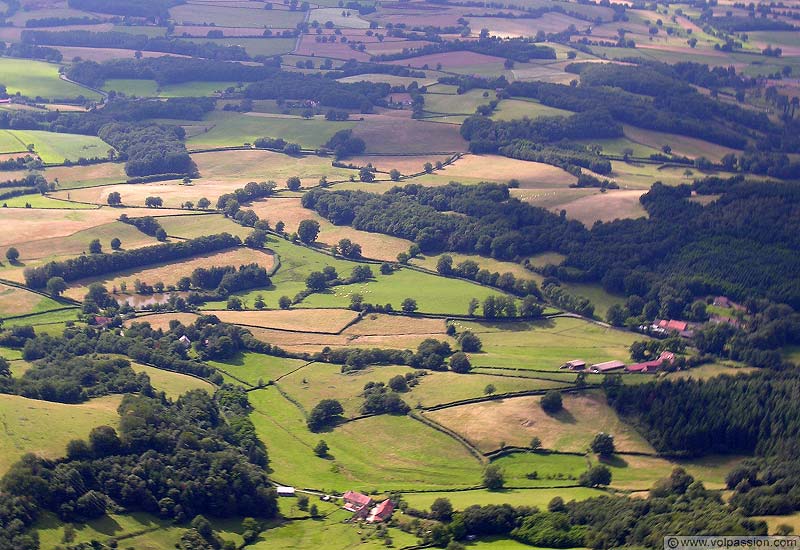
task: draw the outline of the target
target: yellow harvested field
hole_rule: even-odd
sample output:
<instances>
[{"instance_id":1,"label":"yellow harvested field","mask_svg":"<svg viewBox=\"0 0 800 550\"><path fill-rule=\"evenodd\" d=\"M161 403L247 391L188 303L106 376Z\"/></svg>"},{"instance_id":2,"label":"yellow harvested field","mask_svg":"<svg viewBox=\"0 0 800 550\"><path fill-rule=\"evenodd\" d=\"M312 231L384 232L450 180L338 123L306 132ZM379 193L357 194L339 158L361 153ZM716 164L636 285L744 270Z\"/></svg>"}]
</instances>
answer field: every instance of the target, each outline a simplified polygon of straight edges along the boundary
<instances>
[{"instance_id":1,"label":"yellow harvested field","mask_svg":"<svg viewBox=\"0 0 800 550\"><path fill-rule=\"evenodd\" d=\"M85 166L59 166L46 169L44 175L49 181L53 181L57 179L60 187L75 185L81 183L85 184L95 182L111 183L124 182L129 178L124 171L124 164L120 163L101 163Z\"/></svg>"},{"instance_id":2,"label":"yellow harvested field","mask_svg":"<svg viewBox=\"0 0 800 550\"><path fill-rule=\"evenodd\" d=\"M70 440L79 438L85 439L92 428L101 425L117 426L119 421L117 410L122 398L119 394L99 398L77 405L72 405L35 400L13 395L0 395L0 423L5 427L0 432L0 475L4 474L14 462L27 453L32 453L49 458L56 458L64 455L66 446Z\"/></svg>"},{"instance_id":3,"label":"yellow harvested field","mask_svg":"<svg viewBox=\"0 0 800 550\"><path fill-rule=\"evenodd\" d=\"M274 258L271 254L247 248L236 248L230 250L201 255L176 263L159 264L152 266L127 270L98 277L83 279L70 284L64 295L76 299L82 299L89 285L96 282L103 283L111 292L116 286L118 290L122 282L126 282L128 289L128 293L132 293L135 279L151 285L159 281L167 285L175 285L180 278L191 275L192 271L198 268L208 268L214 266L237 266L256 263L269 270L273 266ZM120 294L117 299L123 299L126 295Z\"/></svg>"},{"instance_id":4,"label":"yellow harvested field","mask_svg":"<svg viewBox=\"0 0 800 550\"><path fill-rule=\"evenodd\" d=\"M46 299L41 295L19 288L0 283L0 315L18 315L32 312L37 306L41 302Z\"/></svg>"},{"instance_id":5,"label":"yellow harvested field","mask_svg":"<svg viewBox=\"0 0 800 550\"><path fill-rule=\"evenodd\" d=\"M352 325L339 334L313 334L298 332L290 332L257 328L251 329L256 338L294 352L317 352L326 346L335 348L348 347L378 347L396 349L415 349L426 337L449 341L455 347L455 341L445 334L445 321L437 319L413 319L382 314L369 314L361 321Z\"/></svg>"},{"instance_id":6,"label":"yellow harvested field","mask_svg":"<svg viewBox=\"0 0 800 550\"><path fill-rule=\"evenodd\" d=\"M120 211L107 207L94 210L84 210L32 209L14 208L4 209L0 218L0 246L6 247L27 241L32 238L45 236L49 238L70 235L82 230L111 222L118 218Z\"/></svg>"},{"instance_id":7,"label":"yellow harvested field","mask_svg":"<svg viewBox=\"0 0 800 550\"><path fill-rule=\"evenodd\" d=\"M238 150L195 153L191 155L202 176L193 183L199 186L210 184L224 184L233 181L237 182L237 187L243 187L248 181L275 181L280 188L285 188L285 181L291 176L299 176L304 186L315 186L323 175L330 181L348 180L351 174L358 174L354 170L332 167L332 158L313 156L292 156L264 150Z\"/></svg>"},{"instance_id":8,"label":"yellow harvested field","mask_svg":"<svg viewBox=\"0 0 800 550\"><path fill-rule=\"evenodd\" d=\"M255 327L304 332L318 332L336 334L343 330L347 324L353 321L358 315L355 311L339 309L294 309L291 310L237 311L222 310L218 311L204 311L204 314L216 315L222 322L245 325Z\"/></svg>"},{"instance_id":9,"label":"yellow harvested field","mask_svg":"<svg viewBox=\"0 0 800 550\"><path fill-rule=\"evenodd\" d=\"M125 327L135 323L149 323L153 329L169 330L169 325L170 321L175 320L186 326L194 323L198 316L193 313L169 312L171 313L164 313L141 315L129 320L125 321Z\"/></svg>"},{"instance_id":10,"label":"yellow harvested field","mask_svg":"<svg viewBox=\"0 0 800 550\"><path fill-rule=\"evenodd\" d=\"M610 407L601 393L578 394L563 394L563 410L554 415L549 415L543 411L540 405L541 396L529 396L490 401L454 407L426 413L428 417L460 434L484 452L495 450L504 442L509 445L527 446L534 435L540 438L545 449L574 452L583 452L587 450L592 439L599 431L614 435L616 448L621 451L654 452L653 448L634 429L623 422Z\"/></svg>"},{"instance_id":11,"label":"yellow harvested field","mask_svg":"<svg viewBox=\"0 0 800 550\"><path fill-rule=\"evenodd\" d=\"M456 181L490 181L506 183L513 178L519 180L521 188L560 187L565 187L577 181L576 177L557 167L542 163L520 160L494 155L478 155L468 154L436 173Z\"/></svg>"},{"instance_id":12,"label":"yellow harvested field","mask_svg":"<svg viewBox=\"0 0 800 550\"><path fill-rule=\"evenodd\" d=\"M553 209L555 211L566 210L568 218L578 220L588 227L598 220L605 222L616 219L646 217L647 213L639 201L640 197L644 194L645 190L612 190L605 193L597 193L579 198Z\"/></svg>"},{"instance_id":13,"label":"yellow harvested field","mask_svg":"<svg viewBox=\"0 0 800 550\"><path fill-rule=\"evenodd\" d=\"M362 246L362 255L367 258L391 261L395 261L398 254L409 249L411 241L386 235L357 230L349 226L337 226L320 216L315 211L302 207L300 198L269 198L252 203L251 208L258 214L260 218L268 220L273 227L279 221L283 221L286 227L286 231L290 233L296 231L301 221L307 219L316 220L320 225L320 233L317 239L317 243L328 246L336 245L340 239L346 238Z\"/></svg>"},{"instance_id":14,"label":"yellow harvested field","mask_svg":"<svg viewBox=\"0 0 800 550\"><path fill-rule=\"evenodd\" d=\"M235 181L184 185L178 180L164 182L156 182L144 184L129 184L107 185L88 188L74 189L67 191L58 191L50 195L56 198L66 199L68 194L73 201L102 205L107 204L108 193L119 192L124 206L144 206L146 197L155 196L162 198L165 208L179 208L182 203L189 201L196 203L199 199L204 197L208 199L214 204L220 195L231 192L238 188L243 187L246 181ZM161 215L164 211L155 211L154 213Z\"/></svg>"},{"instance_id":15,"label":"yellow harvested field","mask_svg":"<svg viewBox=\"0 0 800 550\"><path fill-rule=\"evenodd\" d=\"M430 163L435 166L436 162L446 162L451 157L440 155L416 155L412 156L400 155L395 156L387 155L365 155L361 156L348 158L346 162L359 166L365 166L369 163L378 170L385 172L389 172L393 169L397 169L401 174L406 175L415 174L423 171L426 163ZM403 185L403 182L397 182L396 185Z\"/></svg>"}]
</instances>

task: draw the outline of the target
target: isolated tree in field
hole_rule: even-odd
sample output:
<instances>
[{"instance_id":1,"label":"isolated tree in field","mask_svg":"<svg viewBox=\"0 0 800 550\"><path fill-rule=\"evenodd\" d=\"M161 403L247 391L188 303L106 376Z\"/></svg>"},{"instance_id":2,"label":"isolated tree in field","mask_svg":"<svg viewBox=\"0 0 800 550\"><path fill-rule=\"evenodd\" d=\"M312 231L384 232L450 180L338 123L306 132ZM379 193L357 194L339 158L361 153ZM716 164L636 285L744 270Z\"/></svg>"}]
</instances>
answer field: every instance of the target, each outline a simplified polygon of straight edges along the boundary
<instances>
[{"instance_id":1,"label":"isolated tree in field","mask_svg":"<svg viewBox=\"0 0 800 550\"><path fill-rule=\"evenodd\" d=\"M312 504L309 509L309 513L311 517L318 517L319 513L317 504Z\"/></svg>"},{"instance_id":2,"label":"isolated tree in field","mask_svg":"<svg viewBox=\"0 0 800 550\"><path fill-rule=\"evenodd\" d=\"M411 313L415 312L418 308L417 303L414 299L409 297L403 300L401 304L401 310L405 313Z\"/></svg>"},{"instance_id":3,"label":"isolated tree in field","mask_svg":"<svg viewBox=\"0 0 800 550\"><path fill-rule=\"evenodd\" d=\"M257 310L262 310L266 308L266 304L262 295L261 296L260 294L256 296L254 303L254 308Z\"/></svg>"},{"instance_id":4,"label":"isolated tree in field","mask_svg":"<svg viewBox=\"0 0 800 550\"><path fill-rule=\"evenodd\" d=\"M155 236L158 241L163 242L167 240L167 235L166 231L162 228L161 227L156 230Z\"/></svg>"},{"instance_id":5,"label":"isolated tree in field","mask_svg":"<svg viewBox=\"0 0 800 550\"><path fill-rule=\"evenodd\" d=\"M450 275L453 271L453 258L448 255L441 255L437 262L437 272L443 275Z\"/></svg>"},{"instance_id":6,"label":"isolated tree in field","mask_svg":"<svg viewBox=\"0 0 800 550\"><path fill-rule=\"evenodd\" d=\"M498 465L488 465L484 471L483 476L483 483L485 487L491 491L494 491L502 489L505 483L504 473Z\"/></svg>"},{"instance_id":7,"label":"isolated tree in field","mask_svg":"<svg viewBox=\"0 0 800 550\"><path fill-rule=\"evenodd\" d=\"M481 351L482 347L482 343L478 336L470 331L465 331L459 335L458 340L461 347L462 351L470 353L475 353Z\"/></svg>"},{"instance_id":8,"label":"isolated tree in field","mask_svg":"<svg viewBox=\"0 0 800 550\"><path fill-rule=\"evenodd\" d=\"M292 176L286 180L286 185L288 189L292 191L298 191L301 187L301 179L297 176Z\"/></svg>"},{"instance_id":9,"label":"isolated tree in field","mask_svg":"<svg viewBox=\"0 0 800 550\"><path fill-rule=\"evenodd\" d=\"M328 281L324 273L317 271L310 273L306 280L306 285L309 290L315 291L319 291L324 290L327 286Z\"/></svg>"},{"instance_id":10,"label":"isolated tree in field","mask_svg":"<svg viewBox=\"0 0 800 550\"><path fill-rule=\"evenodd\" d=\"M383 263L382 263L379 269L381 274L386 275L392 274L393 270L392 265L386 262L385 262Z\"/></svg>"},{"instance_id":11,"label":"isolated tree in field","mask_svg":"<svg viewBox=\"0 0 800 550\"><path fill-rule=\"evenodd\" d=\"M163 206L163 198L156 196L150 196L145 198L145 206L149 208L159 208Z\"/></svg>"},{"instance_id":12,"label":"isolated tree in field","mask_svg":"<svg viewBox=\"0 0 800 550\"><path fill-rule=\"evenodd\" d=\"M89 247L89 252L93 254L98 254L102 253L102 247L101 243L99 239L95 239L90 242Z\"/></svg>"},{"instance_id":13,"label":"isolated tree in field","mask_svg":"<svg viewBox=\"0 0 800 550\"><path fill-rule=\"evenodd\" d=\"M266 243L267 239L267 234L265 230L259 229L255 229L245 238L244 243L247 247L256 249L263 248Z\"/></svg>"},{"instance_id":14,"label":"isolated tree in field","mask_svg":"<svg viewBox=\"0 0 800 550\"><path fill-rule=\"evenodd\" d=\"M475 316L475 314L480 304L480 303L477 298L472 298L469 303L468 308L468 315L471 316Z\"/></svg>"},{"instance_id":15,"label":"isolated tree in field","mask_svg":"<svg viewBox=\"0 0 800 550\"><path fill-rule=\"evenodd\" d=\"M285 224L284 222L279 220L276 224L275 227L275 231L280 234L283 234L285 229Z\"/></svg>"},{"instance_id":16,"label":"isolated tree in field","mask_svg":"<svg viewBox=\"0 0 800 550\"><path fill-rule=\"evenodd\" d=\"M371 269L368 265L357 265L351 272L351 279L355 282L363 282L373 278L374 277L373 273Z\"/></svg>"},{"instance_id":17,"label":"isolated tree in field","mask_svg":"<svg viewBox=\"0 0 800 550\"><path fill-rule=\"evenodd\" d=\"M454 372L463 374L469 372L471 369L471 364L468 358L465 353L461 352L455 352L450 358L450 369Z\"/></svg>"},{"instance_id":18,"label":"isolated tree in field","mask_svg":"<svg viewBox=\"0 0 800 550\"><path fill-rule=\"evenodd\" d=\"M107 198L107 203L112 206L117 206L121 204L122 202L120 193L115 191L110 193L109 194Z\"/></svg>"},{"instance_id":19,"label":"isolated tree in field","mask_svg":"<svg viewBox=\"0 0 800 550\"><path fill-rule=\"evenodd\" d=\"M311 411L307 420L307 425L311 431L318 431L336 421L344 411L343 407L339 401L332 399L324 399L317 404Z\"/></svg>"},{"instance_id":20,"label":"isolated tree in field","mask_svg":"<svg viewBox=\"0 0 800 550\"><path fill-rule=\"evenodd\" d=\"M279 307L284 310L286 310L290 308L292 304L292 300L287 296L281 296L279 299Z\"/></svg>"},{"instance_id":21,"label":"isolated tree in field","mask_svg":"<svg viewBox=\"0 0 800 550\"><path fill-rule=\"evenodd\" d=\"M562 410L562 401L561 394L556 391L548 391L542 398L540 404L542 409L549 414L554 414Z\"/></svg>"},{"instance_id":22,"label":"isolated tree in field","mask_svg":"<svg viewBox=\"0 0 800 550\"><path fill-rule=\"evenodd\" d=\"M120 239L115 237L110 241L110 245L113 251L114 250L118 250L121 248L121 244L122 244Z\"/></svg>"},{"instance_id":23,"label":"isolated tree in field","mask_svg":"<svg viewBox=\"0 0 800 550\"><path fill-rule=\"evenodd\" d=\"M372 182L376 179L374 173L369 167L364 167L359 170L359 177L360 181L365 182Z\"/></svg>"},{"instance_id":24,"label":"isolated tree in field","mask_svg":"<svg viewBox=\"0 0 800 550\"><path fill-rule=\"evenodd\" d=\"M542 447L542 442L540 438L535 436L531 439L529 446L529 448L533 451L537 451L541 449Z\"/></svg>"},{"instance_id":25,"label":"isolated tree in field","mask_svg":"<svg viewBox=\"0 0 800 550\"><path fill-rule=\"evenodd\" d=\"M9 247L6 252L6 256L7 260L11 263L16 263L18 260L20 255L18 250L14 247Z\"/></svg>"},{"instance_id":26,"label":"isolated tree in field","mask_svg":"<svg viewBox=\"0 0 800 550\"><path fill-rule=\"evenodd\" d=\"M611 456L615 451L614 439L612 435L601 432L596 435L591 444L591 450L603 457Z\"/></svg>"},{"instance_id":27,"label":"isolated tree in field","mask_svg":"<svg viewBox=\"0 0 800 550\"><path fill-rule=\"evenodd\" d=\"M452 518L453 512L454 512L452 504L448 498L439 497L430 505L430 517L435 520L445 522L449 522Z\"/></svg>"},{"instance_id":28,"label":"isolated tree in field","mask_svg":"<svg viewBox=\"0 0 800 550\"><path fill-rule=\"evenodd\" d=\"M353 243L350 239L344 238L337 243L334 252L348 258L361 258L362 250L360 245L356 243Z\"/></svg>"},{"instance_id":29,"label":"isolated tree in field","mask_svg":"<svg viewBox=\"0 0 800 550\"><path fill-rule=\"evenodd\" d=\"M534 296L525 296L519 310L520 316L530 318L540 317L544 311L544 307L540 304Z\"/></svg>"},{"instance_id":30,"label":"isolated tree in field","mask_svg":"<svg viewBox=\"0 0 800 550\"><path fill-rule=\"evenodd\" d=\"M401 175L400 171L396 169L392 169L389 173L390 179L393 181L399 181L401 176Z\"/></svg>"},{"instance_id":31,"label":"isolated tree in field","mask_svg":"<svg viewBox=\"0 0 800 550\"><path fill-rule=\"evenodd\" d=\"M320 226L317 221L308 219L310 220L302 220L299 225L297 233L300 240L304 243L309 244L315 242L319 234Z\"/></svg>"},{"instance_id":32,"label":"isolated tree in field","mask_svg":"<svg viewBox=\"0 0 800 550\"><path fill-rule=\"evenodd\" d=\"M495 393L496 389L494 385L492 384L487 384L487 385L484 389L484 394L486 395L490 395L494 393Z\"/></svg>"},{"instance_id":33,"label":"isolated tree in field","mask_svg":"<svg viewBox=\"0 0 800 550\"><path fill-rule=\"evenodd\" d=\"M63 278L59 277L53 277L48 279L46 287L47 293L53 296L59 296L66 290L67 286Z\"/></svg>"},{"instance_id":34,"label":"isolated tree in field","mask_svg":"<svg viewBox=\"0 0 800 550\"><path fill-rule=\"evenodd\" d=\"M590 487L606 486L611 483L612 475L608 467L604 465L595 465L586 472L582 473L579 478L579 484L583 486Z\"/></svg>"},{"instance_id":35,"label":"isolated tree in field","mask_svg":"<svg viewBox=\"0 0 800 550\"><path fill-rule=\"evenodd\" d=\"M558 512L562 512L566 510L564 500L560 497L556 496L549 502L547 507L548 511L553 513Z\"/></svg>"},{"instance_id":36,"label":"isolated tree in field","mask_svg":"<svg viewBox=\"0 0 800 550\"><path fill-rule=\"evenodd\" d=\"M200 209L208 209L211 204L211 203L207 198L203 197L203 198L199 199L197 203L197 207Z\"/></svg>"},{"instance_id":37,"label":"isolated tree in field","mask_svg":"<svg viewBox=\"0 0 800 550\"><path fill-rule=\"evenodd\" d=\"M433 164L429 162L426 162L423 168L426 173L429 173L433 171Z\"/></svg>"},{"instance_id":38,"label":"isolated tree in field","mask_svg":"<svg viewBox=\"0 0 800 550\"><path fill-rule=\"evenodd\" d=\"M232 296L229 297L226 305L226 309L239 311L245 309L242 300L238 297Z\"/></svg>"},{"instance_id":39,"label":"isolated tree in field","mask_svg":"<svg viewBox=\"0 0 800 550\"><path fill-rule=\"evenodd\" d=\"M326 457L328 455L329 447L324 440L320 440L316 446L315 445L314 451L315 455L322 458Z\"/></svg>"},{"instance_id":40,"label":"isolated tree in field","mask_svg":"<svg viewBox=\"0 0 800 550\"><path fill-rule=\"evenodd\" d=\"M400 393L408 391L409 389L407 381L403 375L397 375L390 379L387 385L393 391Z\"/></svg>"}]
</instances>

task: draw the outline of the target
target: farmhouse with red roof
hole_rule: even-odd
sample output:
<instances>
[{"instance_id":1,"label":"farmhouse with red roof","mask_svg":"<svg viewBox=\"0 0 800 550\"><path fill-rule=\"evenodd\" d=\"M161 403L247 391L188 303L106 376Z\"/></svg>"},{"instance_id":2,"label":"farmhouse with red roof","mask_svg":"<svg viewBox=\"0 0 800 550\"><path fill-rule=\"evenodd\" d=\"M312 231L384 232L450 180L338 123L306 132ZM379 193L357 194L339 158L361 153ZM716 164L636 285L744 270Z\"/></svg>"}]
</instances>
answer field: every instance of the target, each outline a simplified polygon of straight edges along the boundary
<instances>
[{"instance_id":1,"label":"farmhouse with red roof","mask_svg":"<svg viewBox=\"0 0 800 550\"><path fill-rule=\"evenodd\" d=\"M343 509L356 513L366 509L368 510L373 501L369 496L353 491L347 491L343 496L344 504Z\"/></svg>"},{"instance_id":2,"label":"farmhouse with red roof","mask_svg":"<svg viewBox=\"0 0 800 550\"><path fill-rule=\"evenodd\" d=\"M367 520L368 523L377 523L385 521L389 519L394 511L394 506L390 499L386 499L371 510Z\"/></svg>"},{"instance_id":3,"label":"farmhouse with red roof","mask_svg":"<svg viewBox=\"0 0 800 550\"><path fill-rule=\"evenodd\" d=\"M637 363L626 367L626 372L637 373L650 373L655 372L666 364L670 364L674 360L674 356L673 352L663 351L657 359L645 362Z\"/></svg>"}]
</instances>

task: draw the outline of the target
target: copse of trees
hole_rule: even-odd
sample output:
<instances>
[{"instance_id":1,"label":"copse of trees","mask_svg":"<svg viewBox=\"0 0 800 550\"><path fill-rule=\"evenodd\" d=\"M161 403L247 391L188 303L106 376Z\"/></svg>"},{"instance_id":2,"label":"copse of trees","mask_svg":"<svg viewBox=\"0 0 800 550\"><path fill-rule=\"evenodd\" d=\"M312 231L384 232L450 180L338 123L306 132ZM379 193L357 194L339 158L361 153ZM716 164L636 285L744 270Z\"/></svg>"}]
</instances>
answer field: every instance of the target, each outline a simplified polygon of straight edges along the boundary
<instances>
[{"instance_id":1,"label":"copse of trees","mask_svg":"<svg viewBox=\"0 0 800 550\"><path fill-rule=\"evenodd\" d=\"M324 399L315 406L308 415L307 422L308 427L311 431L316 432L330 426L340 419L344 409L339 401L332 399Z\"/></svg>"},{"instance_id":2,"label":"copse of trees","mask_svg":"<svg viewBox=\"0 0 800 550\"><path fill-rule=\"evenodd\" d=\"M246 87L244 93L246 98L253 99L270 99L281 100L302 98L319 102L322 106L343 109L357 109L363 112L371 112L374 105L385 105L383 98L390 93L390 85L383 83L362 82L346 84L325 77L319 74L306 75L302 73L280 71L273 74L269 79L253 83Z\"/></svg>"},{"instance_id":3,"label":"copse of trees","mask_svg":"<svg viewBox=\"0 0 800 550\"><path fill-rule=\"evenodd\" d=\"M277 64L255 65L247 65L240 63L202 58L163 56L162 57L135 59L115 59L102 62L82 61L68 65L65 73L70 79L95 87L102 86L107 79L153 79L160 85L174 84L192 81L231 82L253 82L266 79L279 70Z\"/></svg>"},{"instance_id":4,"label":"copse of trees","mask_svg":"<svg viewBox=\"0 0 800 550\"><path fill-rule=\"evenodd\" d=\"M111 123L101 127L96 135L124 154L126 173L130 176L145 176L159 174L181 174L196 175L197 169L182 140L186 136L183 128L176 126L164 126L156 124L143 124Z\"/></svg>"},{"instance_id":5,"label":"copse of trees","mask_svg":"<svg viewBox=\"0 0 800 550\"><path fill-rule=\"evenodd\" d=\"M25 273L26 284L33 288L44 288L51 277L60 277L67 281L73 281L81 278L119 271L150 264L177 260L201 254L238 246L242 243L239 238L226 233L222 233L179 242L162 244L108 254L100 254L88 256L82 256L62 261L54 261L35 268L26 268Z\"/></svg>"},{"instance_id":6,"label":"copse of trees","mask_svg":"<svg viewBox=\"0 0 800 550\"><path fill-rule=\"evenodd\" d=\"M266 463L262 444L260 458L252 452L259 444L252 434L252 425L239 401L247 402L246 395L232 399L222 394L218 403L204 390L191 390L172 403L141 395L126 395L118 409L124 420L117 431L109 426L94 428L87 441L73 440L68 446L66 459L51 461L28 454L3 477L4 492L13 496L25 496L40 509L52 511L64 521L84 521L104 516L112 501L129 509L142 511L183 522L201 513L220 517L245 516L269 519L277 514L277 499L263 469ZM192 446L189 441L214 441L207 447ZM64 490L63 477L72 480L73 490ZM147 483L142 477L142 463L147 463Z\"/></svg>"},{"instance_id":7,"label":"copse of trees","mask_svg":"<svg viewBox=\"0 0 800 550\"><path fill-rule=\"evenodd\" d=\"M441 41L400 53L379 55L372 58L377 61L389 61L455 51L467 51L511 59L525 64L532 59L556 59L556 54L554 49L548 46L537 45L532 39L517 39L503 40L496 37L482 37L478 40L455 40Z\"/></svg>"},{"instance_id":8,"label":"copse of trees","mask_svg":"<svg viewBox=\"0 0 800 550\"><path fill-rule=\"evenodd\" d=\"M382 195L356 191L330 191L314 189L302 197L303 206L314 210L336 225L351 225L357 229L388 234L414 241L423 252L451 251L482 254L500 259L512 259L546 250L559 250L568 243L585 239L585 229L579 223L569 222L557 215L509 197L508 189L503 185L487 184L468 186L452 183L446 186L431 188L413 184L394 188ZM444 212L454 211L465 215L456 217Z\"/></svg>"}]
</instances>

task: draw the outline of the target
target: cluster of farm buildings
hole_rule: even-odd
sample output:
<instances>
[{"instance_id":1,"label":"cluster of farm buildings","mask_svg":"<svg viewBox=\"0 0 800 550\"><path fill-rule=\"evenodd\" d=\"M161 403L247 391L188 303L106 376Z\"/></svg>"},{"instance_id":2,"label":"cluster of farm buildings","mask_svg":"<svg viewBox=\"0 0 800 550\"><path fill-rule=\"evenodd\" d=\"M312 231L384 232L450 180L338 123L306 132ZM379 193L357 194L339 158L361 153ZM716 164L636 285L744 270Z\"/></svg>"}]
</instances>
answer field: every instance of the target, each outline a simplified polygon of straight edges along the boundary
<instances>
[{"instance_id":1,"label":"cluster of farm buildings","mask_svg":"<svg viewBox=\"0 0 800 550\"><path fill-rule=\"evenodd\" d=\"M618 360L614 360L593 364L587 367L586 361L578 359L568 361L559 368L577 371L586 371L597 374L604 374L619 371L623 371L633 373L654 373L670 364L674 361L674 354L668 351L664 351L655 359L649 361L627 365L623 362Z\"/></svg>"},{"instance_id":2,"label":"cluster of farm buildings","mask_svg":"<svg viewBox=\"0 0 800 550\"><path fill-rule=\"evenodd\" d=\"M394 504L390 499L386 499L379 502L374 501L370 496L354 491L347 491L342 497L342 508L354 514L349 521L364 520L368 523L379 523L387 521L390 519L395 509ZM277 486L277 496L290 497L297 495L295 487L281 486ZM322 500L331 500L331 496L325 495Z\"/></svg>"}]
</instances>

